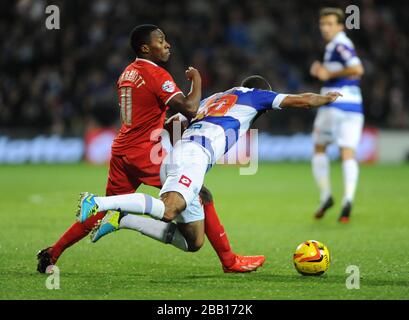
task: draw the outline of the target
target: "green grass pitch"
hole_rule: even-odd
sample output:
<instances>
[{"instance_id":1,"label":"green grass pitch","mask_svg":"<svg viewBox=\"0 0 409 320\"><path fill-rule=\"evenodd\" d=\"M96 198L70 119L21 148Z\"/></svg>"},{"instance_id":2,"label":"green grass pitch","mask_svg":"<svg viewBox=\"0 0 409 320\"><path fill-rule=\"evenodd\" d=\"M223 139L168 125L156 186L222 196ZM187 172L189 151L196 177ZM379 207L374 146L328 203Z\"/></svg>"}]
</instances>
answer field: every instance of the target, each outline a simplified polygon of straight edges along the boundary
<instances>
[{"instance_id":1,"label":"green grass pitch","mask_svg":"<svg viewBox=\"0 0 409 320\"><path fill-rule=\"evenodd\" d=\"M0 166L1 223L0 242L0 299L270 299L409 299L409 165L391 165L361 166L360 180L350 225L341 225L336 222L338 216L342 194L342 175L339 163L333 166L331 174L336 204L322 221L314 221L312 215L318 203L318 195L308 164L283 163L279 164L261 164L255 176L240 176L236 166L217 166L207 175L205 183L213 192L217 210L235 251L242 254L264 254L267 258L265 265L257 272L249 274L224 274L216 255L208 242L198 253L185 253L147 238L133 231L123 230L106 237L93 245L87 238L67 250L58 263L60 270L60 290L48 290L45 285L47 275L37 274L35 256L38 250L53 243L74 220L78 194L81 190L104 194L107 166L73 165L40 165ZM332 260L328 272L320 277L303 277L296 272L292 263L292 255L297 245L308 238L324 242L329 248ZM360 289L347 289L345 284L348 276L345 269L350 265L358 265L360 273ZM140 190L156 195L157 190L145 187Z\"/></svg>"}]
</instances>

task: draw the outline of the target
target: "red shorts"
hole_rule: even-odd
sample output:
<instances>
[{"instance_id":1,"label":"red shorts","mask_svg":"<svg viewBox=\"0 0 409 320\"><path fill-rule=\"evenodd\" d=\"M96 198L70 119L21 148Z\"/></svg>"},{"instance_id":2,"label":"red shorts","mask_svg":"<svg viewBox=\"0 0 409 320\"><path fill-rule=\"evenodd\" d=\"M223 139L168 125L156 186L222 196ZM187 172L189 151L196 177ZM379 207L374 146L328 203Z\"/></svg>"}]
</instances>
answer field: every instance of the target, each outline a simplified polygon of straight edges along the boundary
<instances>
[{"instance_id":1,"label":"red shorts","mask_svg":"<svg viewBox=\"0 0 409 320\"><path fill-rule=\"evenodd\" d=\"M143 183L143 184L159 188L161 188L160 175L159 176L161 164L153 164L149 158L146 154L138 156L124 156L112 155L110 162L108 179L106 189L106 196L125 194L134 193L137 188Z\"/></svg>"}]
</instances>

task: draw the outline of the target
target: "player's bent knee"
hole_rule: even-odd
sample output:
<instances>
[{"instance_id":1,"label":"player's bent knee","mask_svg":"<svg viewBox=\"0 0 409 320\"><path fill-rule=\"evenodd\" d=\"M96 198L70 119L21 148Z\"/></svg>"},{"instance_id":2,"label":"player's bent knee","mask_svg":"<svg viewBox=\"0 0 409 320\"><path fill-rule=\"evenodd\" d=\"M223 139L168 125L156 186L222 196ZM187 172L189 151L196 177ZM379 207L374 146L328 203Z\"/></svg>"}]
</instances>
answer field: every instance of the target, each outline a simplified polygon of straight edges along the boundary
<instances>
[{"instance_id":1,"label":"player's bent knee","mask_svg":"<svg viewBox=\"0 0 409 320\"><path fill-rule=\"evenodd\" d=\"M205 240L204 227L204 220L198 220L200 221L196 221L187 223L179 223L178 226L180 231L186 240L186 241L188 245L188 251L191 252L195 252L199 250L203 245Z\"/></svg>"},{"instance_id":2,"label":"player's bent knee","mask_svg":"<svg viewBox=\"0 0 409 320\"><path fill-rule=\"evenodd\" d=\"M170 222L174 220L174 218L175 220L178 214L176 211L170 210L166 210L162 219L162 220L166 222Z\"/></svg>"},{"instance_id":3,"label":"player's bent knee","mask_svg":"<svg viewBox=\"0 0 409 320\"><path fill-rule=\"evenodd\" d=\"M314 152L317 153L325 153L326 151L326 145L315 145L314 148Z\"/></svg>"},{"instance_id":4,"label":"player's bent knee","mask_svg":"<svg viewBox=\"0 0 409 320\"><path fill-rule=\"evenodd\" d=\"M341 157L343 161L349 160L350 159L354 159L355 157L355 153L354 149L350 148L341 148Z\"/></svg>"},{"instance_id":5,"label":"player's bent knee","mask_svg":"<svg viewBox=\"0 0 409 320\"><path fill-rule=\"evenodd\" d=\"M204 243L204 239L196 239L196 240L190 243L188 243L188 248L189 252L196 252L201 249Z\"/></svg>"},{"instance_id":6,"label":"player's bent knee","mask_svg":"<svg viewBox=\"0 0 409 320\"><path fill-rule=\"evenodd\" d=\"M165 210L163 218L164 221L169 222L173 221L183 210L181 207L174 204L170 204L170 205L165 204Z\"/></svg>"}]
</instances>

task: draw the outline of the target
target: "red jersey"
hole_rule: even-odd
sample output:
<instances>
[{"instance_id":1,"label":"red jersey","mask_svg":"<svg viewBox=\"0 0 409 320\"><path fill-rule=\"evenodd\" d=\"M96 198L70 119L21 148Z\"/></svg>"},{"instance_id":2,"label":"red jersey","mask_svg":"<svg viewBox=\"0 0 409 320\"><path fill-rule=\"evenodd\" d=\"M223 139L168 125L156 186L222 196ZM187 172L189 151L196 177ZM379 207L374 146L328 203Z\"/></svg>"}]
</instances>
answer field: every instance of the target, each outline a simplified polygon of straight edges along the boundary
<instances>
[{"instance_id":1,"label":"red jersey","mask_svg":"<svg viewBox=\"0 0 409 320\"><path fill-rule=\"evenodd\" d=\"M139 155L144 154L148 157L153 146L158 143L158 136L151 137L152 132L163 127L165 119L167 106L168 102L176 95L182 92L175 83L171 75L164 69L148 60L138 58L127 67L121 75L117 83L121 119L122 125L112 145L112 155Z\"/></svg>"}]
</instances>

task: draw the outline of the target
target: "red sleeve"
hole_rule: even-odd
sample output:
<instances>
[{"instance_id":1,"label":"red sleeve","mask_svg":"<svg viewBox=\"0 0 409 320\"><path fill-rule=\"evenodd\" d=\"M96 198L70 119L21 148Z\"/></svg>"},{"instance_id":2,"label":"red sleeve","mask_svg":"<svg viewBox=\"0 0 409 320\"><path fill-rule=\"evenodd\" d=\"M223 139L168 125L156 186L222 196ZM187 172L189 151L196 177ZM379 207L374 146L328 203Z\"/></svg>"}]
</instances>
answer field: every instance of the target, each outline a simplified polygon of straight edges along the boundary
<instances>
[{"instance_id":1,"label":"red sleeve","mask_svg":"<svg viewBox=\"0 0 409 320\"><path fill-rule=\"evenodd\" d=\"M165 70L161 68L156 72L154 76L153 76L156 82L156 92L164 104L165 105L169 104L168 103L175 95L183 93L182 92L178 87L174 81L171 75Z\"/></svg>"}]
</instances>

